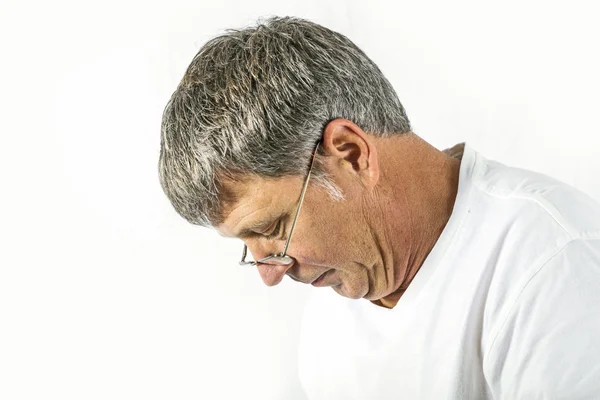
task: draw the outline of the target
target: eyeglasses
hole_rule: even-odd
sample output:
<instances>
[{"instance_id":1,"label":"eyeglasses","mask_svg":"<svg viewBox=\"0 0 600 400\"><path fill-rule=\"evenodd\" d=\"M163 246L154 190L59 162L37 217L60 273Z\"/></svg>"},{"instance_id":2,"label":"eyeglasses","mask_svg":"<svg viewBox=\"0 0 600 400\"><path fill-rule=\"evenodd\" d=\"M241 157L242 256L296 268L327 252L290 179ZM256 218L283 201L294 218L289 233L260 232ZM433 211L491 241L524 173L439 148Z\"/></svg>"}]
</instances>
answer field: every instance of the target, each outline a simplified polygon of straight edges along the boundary
<instances>
[{"instance_id":1,"label":"eyeglasses","mask_svg":"<svg viewBox=\"0 0 600 400\"><path fill-rule=\"evenodd\" d=\"M257 261L245 261L247 254L247 246L245 243L241 260L238 264L242 265L255 265L259 264L276 265L288 265L293 263L293 259L286 255L292 236L294 229L305 195L308 186L309 178L310 178L316 155L320 142L316 146L312 155L311 162L308 174L305 180L300 199L284 249L282 253L276 254L272 254Z\"/></svg>"}]
</instances>

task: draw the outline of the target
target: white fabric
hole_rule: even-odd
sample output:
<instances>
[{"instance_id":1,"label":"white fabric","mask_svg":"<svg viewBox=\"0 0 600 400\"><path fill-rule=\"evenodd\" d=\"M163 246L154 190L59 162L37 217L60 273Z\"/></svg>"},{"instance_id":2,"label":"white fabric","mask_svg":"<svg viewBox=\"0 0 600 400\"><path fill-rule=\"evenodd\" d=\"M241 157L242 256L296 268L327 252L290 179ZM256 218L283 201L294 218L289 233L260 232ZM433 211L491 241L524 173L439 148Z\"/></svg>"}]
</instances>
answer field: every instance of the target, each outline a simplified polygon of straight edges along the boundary
<instances>
[{"instance_id":1,"label":"white fabric","mask_svg":"<svg viewBox=\"0 0 600 400\"><path fill-rule=\"evenodd\" d=\"M507 166L484 158L466 144L460 170L459 189L452 215L442 234L406 292L394 309L385 309L367 301L343 298L330 288L316 288L305 309L299 351L299 375L307 396L310 400L361 399L600 399L600 204L572 187L544 175Z\"/></svg>"}]
</instances>

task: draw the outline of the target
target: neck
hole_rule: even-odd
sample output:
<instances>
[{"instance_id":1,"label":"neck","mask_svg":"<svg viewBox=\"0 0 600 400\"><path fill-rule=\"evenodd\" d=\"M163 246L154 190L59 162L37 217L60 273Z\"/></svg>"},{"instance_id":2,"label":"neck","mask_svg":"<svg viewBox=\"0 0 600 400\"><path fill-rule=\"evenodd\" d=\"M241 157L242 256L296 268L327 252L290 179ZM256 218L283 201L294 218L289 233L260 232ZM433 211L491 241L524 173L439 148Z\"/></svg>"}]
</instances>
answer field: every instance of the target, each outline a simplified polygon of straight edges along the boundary
<instances>
[{"instance_id":1,"label":"neck","mask_svg":"<svg viewBox=\"0 0 600 400\"><path fill-rule=\"evenodd\" d=\"M438 150L414 134L410 133L399 138L382 140L382 146L378 146L378 152L384 161L382 170L381 183L385 193L381 198L387 198L381 209L388 228L382 235L382 246L387 248L387 255L384 260L386 271L391 271L393 283L393 290L382 298L372 300L374 304L392 309L406 290L436 243L451 216L458 189L460 161ZM393 143L384 143L389 140Z\"/></svg>"}]
</instances>

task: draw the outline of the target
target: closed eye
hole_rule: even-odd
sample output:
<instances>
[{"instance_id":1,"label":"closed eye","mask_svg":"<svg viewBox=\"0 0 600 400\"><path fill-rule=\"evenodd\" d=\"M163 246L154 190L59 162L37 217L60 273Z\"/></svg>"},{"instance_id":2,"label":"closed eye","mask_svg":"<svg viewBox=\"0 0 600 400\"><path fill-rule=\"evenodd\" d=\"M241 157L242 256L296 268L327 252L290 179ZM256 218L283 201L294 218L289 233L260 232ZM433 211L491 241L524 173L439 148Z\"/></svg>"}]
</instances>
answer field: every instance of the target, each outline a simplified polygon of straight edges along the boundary
<instances>
[{"instance_id":1,"label":"closed eye","mask_svg":"<svg viewBox=\"0 0 600 400\"><path fill-rule=\"evenodd\" d=\"M271 240L277 238L281 234L280 232L282 224L282 220L280 219L271 234L265 236L267 240Z\"/></svg>"}]
</instances>

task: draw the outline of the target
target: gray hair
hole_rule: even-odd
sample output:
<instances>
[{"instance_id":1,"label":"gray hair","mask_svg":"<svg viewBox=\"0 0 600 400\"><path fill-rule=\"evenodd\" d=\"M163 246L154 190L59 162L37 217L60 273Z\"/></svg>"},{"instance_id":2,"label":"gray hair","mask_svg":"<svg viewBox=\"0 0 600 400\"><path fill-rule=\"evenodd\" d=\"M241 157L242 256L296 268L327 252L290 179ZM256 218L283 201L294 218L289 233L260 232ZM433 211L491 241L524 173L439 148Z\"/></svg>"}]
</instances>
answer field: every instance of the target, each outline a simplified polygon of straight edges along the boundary
<instances>
[{"instance_id":1,"label":"gray hair","mask_svg":"<svg viewBox=\"0 0 600 400\"><path fill-rule=\"evenodd\" d=\"M353 122L366 132L376 136L388 136L402 134L411 131L410 123L392 86L372 60L345 36L310 21L293 17L273 17L258 22L257 26L238 30L231 30L207 42L197 53L165 108L162 121L159 167L160 181L164 191L178 213L190 223L205 226L221 224L223 204L234 200L234 196L224 185L225 179L238 182L250 176L272 179L288 176L303 176L307 174L312 153L329 121L342 117ZM313 169L315 183L325 188L333 198L341 199L342 195L323 169L320 150Z\"/></svg>"}]
</instances>

